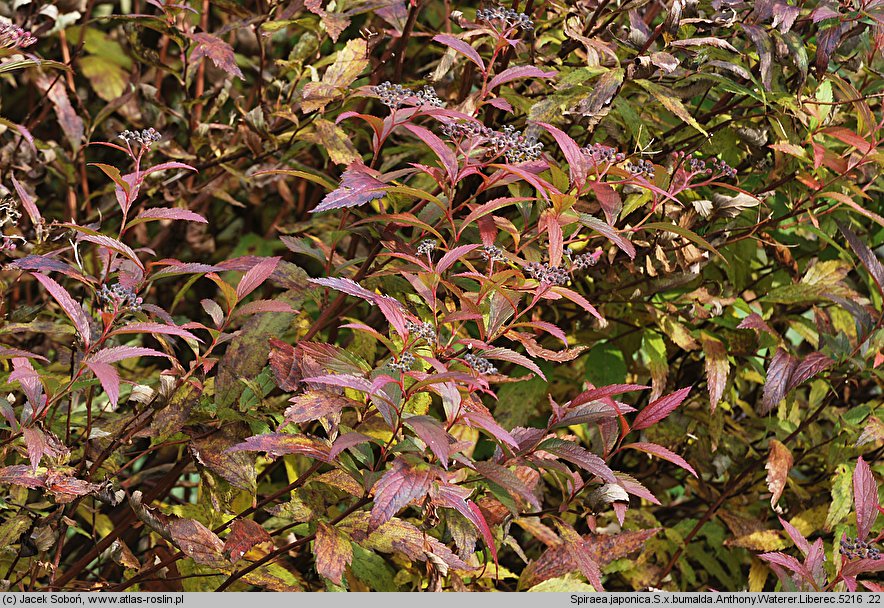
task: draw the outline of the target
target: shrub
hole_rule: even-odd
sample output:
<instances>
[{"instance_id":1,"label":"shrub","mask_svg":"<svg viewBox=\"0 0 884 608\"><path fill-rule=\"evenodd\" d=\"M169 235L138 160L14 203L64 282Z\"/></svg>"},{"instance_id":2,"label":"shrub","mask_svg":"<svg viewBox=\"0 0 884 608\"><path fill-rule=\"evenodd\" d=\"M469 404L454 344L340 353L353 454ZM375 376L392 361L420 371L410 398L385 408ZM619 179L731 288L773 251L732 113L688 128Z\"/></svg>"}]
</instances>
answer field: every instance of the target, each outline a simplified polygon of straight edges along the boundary
<instances>
[{"instance_id":1,"label":"shrub","mask_svg":"<svg viewBox=\"0 0 884 608\"><path fill-rule=\"evenodd\" d=\"M881 13L875 4L704 3L539 5L463 6L394 0L375 4L310 2L265 12L263 2L208 6L148 1L138 14L115 14L116 6L90 2L84 13L54 13L23 2L0 29L1 120L3 271L2 523L4 584L7 589L268 590L881 590L868 573L880 572L876 463L884 438L878 410L884 269L875 252L881 242Z\"/></svg>"}]
</instances>

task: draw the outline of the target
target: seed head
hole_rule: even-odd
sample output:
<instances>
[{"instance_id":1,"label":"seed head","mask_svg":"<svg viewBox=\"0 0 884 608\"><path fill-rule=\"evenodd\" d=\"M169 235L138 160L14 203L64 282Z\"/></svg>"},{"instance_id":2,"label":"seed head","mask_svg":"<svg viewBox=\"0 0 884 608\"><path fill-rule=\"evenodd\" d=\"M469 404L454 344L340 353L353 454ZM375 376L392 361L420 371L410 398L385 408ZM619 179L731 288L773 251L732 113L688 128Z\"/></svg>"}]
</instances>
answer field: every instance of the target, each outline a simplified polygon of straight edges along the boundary
<instances>
[{"instance_id":1,"label":"seed head","mask_svg":"<svg viewBox=\"0 0 884 608\"><path fill-rule=\"evenodd\" d=\"M567 271L563 268L558 266L551 266L545 263L533 262L526 265L526 271L528 275L543 284L554 285L565 285L569 282L570 278Z\"/></svg>"},{"instance_id":2,"label":"seed head","mask_svg":"<svg viewBox=\"0 0 884 608\"><path fill-rule=\"evenodd\" d=\"M497 374L498 370L489 360L471 353L467 353L464 357L464 361L478 373L484 375L492 375Z\"/></svg>"},{"instance_id":3,"label":"seed head","mask_svg":"<svg viewBox=\"0 0 884 608\"><path fill-rule=\"evenodd\" d=\"M484 259L490 262L499 261L505 261L506 257L503 251L499 248L493 245L484 245L481 254Z\"/></svg>"},{"instance_id":4,"label":"seed head","mask_svg":"<svg viewBox=\"0 0 884 608\"><path fill-rule=\"evenodd\" d=\"M10 196L6 196L1 198L0 199L0 229L7 224L14 226L18 225L18 221L21 217L21 213L15 200Z\"/></svg>"},{"instance_id":5,"label":"seed head","mask_svg":"<svg viewBox=\"0 0 884 608\"><path fill-rule=\"evenodd\" d=\"M655 171L653 163L644 159L640 159L634 164L629 161L626 165L626 169L633 174L639 176L643 175L650 179L654 178Z\"/></svg>"},{"instance_id":6,"label":"seed head","mask_svg":"<svg viewBox=\"0 0 884 608\"><path fill-rule=\"evenodd\" d=\"M106 284L103 284L98 294L99 299L105 307L122 311L136 312L140 311L143 303L143 299L137 295L135 291L117 283L110 287Z\"/></svg>"},{"instance_id":7,"label":"seed head","mask_svg":"<svg viewBox=\"0 0 884 608\"><path fill-rule=\"evenodd\" d=\"M425 239L420 242L417 248L418 255L424 255L428 256L432 254L436 247L436 241L429 239Z\"/></svg>"},{"instance_id":8,"label":"seed head","mask_svg":"<svg viewBox=\"0 0 884 608\"><path fill-rule=\"evenodd\" d=\"M427 84L420 91L416 92L399 84L393 84L389 81L386 81L381 84L377 85L372 88L373 92L377 95L382 103L390 108L395 109L405 105L416 106L444 107L444 103L438 96L435 90Z\"/></svg>"},{"instance_id":9,"label":"seed head","mask_svg":"<svg viewBox=\"0 0 884 608\"><path fill-rule=\"evenodd\" d=\"M129 143L134 143L141 147L146 149L151 147L152 144L161 141L162 135L152 127L141 131L135 131L125 130L119 134L119 138Z\"/></svg>"},{"instance_id":10,"label":"seed head","mask_svg":"<svg viewBox=\"0 0 884 608\"><path fill-rule=\"evenodd\" d=\"M418 323L411 321L406 321L406 327L409 332L416 335L419 339L423 339L429 342L435 342L437 335L433 324L428 322Z\"/></svg>"},{"instance_id":11,"label":"seed head","mask_svg":"<svg viewBox=\"0 0 884 608\"><path fill-rule=\"evenodd\" d=\"M398 361L390 361L388 366L397 371L404 372L410 371L415 362L415 356L408 352L405 352L399 355Z\"/></svg>"},{"instance_id":12,"label":"seed head","mask_svg":"<svg viewBox=\"0 0 884 608\"><path fill-rule=\"evenodd\" d=\"M499 6L488 9L481 9L477 10L476 17L477 21L484 21L496 26L502 25L505 30L513 29L521 29L524 31L530 31L534 29L534 24L531 18L527 14L518 12L512 9Z\"/></svg>"}]
</instances>

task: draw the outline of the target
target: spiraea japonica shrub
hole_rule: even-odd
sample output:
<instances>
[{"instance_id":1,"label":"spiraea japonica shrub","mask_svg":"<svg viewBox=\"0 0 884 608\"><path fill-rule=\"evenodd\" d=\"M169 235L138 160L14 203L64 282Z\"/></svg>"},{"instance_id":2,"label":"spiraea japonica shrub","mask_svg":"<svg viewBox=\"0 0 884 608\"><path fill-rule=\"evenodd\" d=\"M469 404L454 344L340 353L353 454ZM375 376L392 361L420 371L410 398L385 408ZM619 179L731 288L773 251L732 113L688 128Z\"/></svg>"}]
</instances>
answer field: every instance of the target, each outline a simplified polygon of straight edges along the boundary
<instances>
[{"instance_id":1,"label":"spiraea japonica shrub","mask_svg":"<svg viewBox=\"0 0 884 608\"><path fill-rule=\"evenodd\" d=\"M38 1L0 9L0 161L2 432L0 575L4 589L183 590L879 590L878 462L884 435L879 417L882 299L880 178L882 14L879 5L696 2L469 5L394 0L375 3L180 3L145 0L124 15L113 3L49 9Z\"/></svg>"}]
</instances>

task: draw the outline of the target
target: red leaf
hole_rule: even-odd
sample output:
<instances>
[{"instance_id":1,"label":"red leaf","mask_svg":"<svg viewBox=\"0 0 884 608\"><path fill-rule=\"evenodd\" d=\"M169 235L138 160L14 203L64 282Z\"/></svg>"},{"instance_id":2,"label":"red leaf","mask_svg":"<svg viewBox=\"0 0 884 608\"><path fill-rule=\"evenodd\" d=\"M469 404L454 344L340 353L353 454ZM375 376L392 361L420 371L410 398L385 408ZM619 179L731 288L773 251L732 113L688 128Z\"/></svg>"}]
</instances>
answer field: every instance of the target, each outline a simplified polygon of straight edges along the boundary
<instances>
[{"instance_id":1,"label":"red leaf","mask_svg":"<svg viewBox=\"0 0 884 608\"><path fill-rule=\"evenodd\" d=\"M815 352L810 354L797 364L789 378L786 389L787 393L805 381L822 371L832 366L834 362L831 358L819 352Z\"/></svg>"},{"instance_id":2,"label":"red leaf","mask_svg":"<svg viewBox=\"0 0 884 608\"><path fill-rule=\"evenodd\" d=\"M98 379L107 394L109 401L112 405L116 405L119 398L119 390L120 380L119 375L115 368L110 364L87 360L85 363Z\"/></svg>"},{"instance_id":3,"label":"red leaf","mask_svg":"<svg viewBox=\"0 0 884 608\"><path fill-rule=\"evenodd\" d=\"M148 356L154 356L170 358L167 354L161 352L154 349L144 347L122 346L118 346L104 349L90 355L86 362L111 363L118 362L130 358Z\"/></svg>"},{"instance_id":4,"label":"red leaf","mask_svg":"<svg viewBox=\"0 0 884 608\"><path fill-rule=\"evenodd\" d=\"M64 288L48 276L38 273L33 273L33 275L47 290L59 304L63 310L73 323L76 330L83 342L88 347L91 343L91 335L90 324L85 312L82 308L70 295Z\"/></svg>"},{"instance_id":5,"label":"red leaf","mask_svg":"<svg viewBox=\"0 0 884 608\"><path fill-rule=\"evenodd\" d=\"M573 407L601 399L628 392L650 389L650 387L644 385L626 384L615 384L591 389L582 393L570 401L570 406Z\"/></svg>"},{"instance_id":6,"label":"red leaf","mask_svg":"<svg viewBox=\"0 0 884 608\"><path fill-rule=\"evenodd\" d=\"M22 429L22 432L31 466L32 472L36 473L38 467L44 453L50 452L45 435L42 430L36 427L27 427Z\"/></svg>"},{"instance_id":7,"label":"red leaf","mask_svg":"<svg viewBox=\"0 0 884 608\"><path fill-rule=\"evenodd\" d=\"M755 313L752 313L744 318L737 327L739 329L752 329L758 331L764 331L774 336L777 336L776 332L767 324L759 314Z\"/></svg>"},{"instance_id":8,"label":"red leaf","mask_svg":"<svg viewBox=\"0 0 884 608\"><path fill-rule=\"evenodd\" d=\"M636 417L632 426L632 430L641 430L649 427L664 419L682 403L688 395L692 387L688 386L668 395L660 398L654 401L644 408Z\"/></svg>"},{"instance_id":9,"label":"red leaf","mask_svg":"<svg viewBox=\"0 0 884 608\"><path fill-rule=\"evenodd\" d=\"M46 362L50 361L46 357L27 351L20 349L0 346L0 359L13 358L19 357L24 358L38 359Z\"/></svg>"},{"instance_id":10,"label":"red leaf","mask_svg":"<svg viewBox=\"0 0 884 608\"><path fill-rule=\"evenodd\" d=\"M285 410L285 423L300 423L314 420L339 412L345 407L357 407L362 405L342 395L320 390L312 390L291 398L290 402L294 404Z\"/></svg>"},{"instance_id":11,"label":"red leaf","mask_svg":"<svg viewBox=\"0 0 884 608\"><path fill-rule=\"evenodd\" d=\"M482 535L484 541L491 551L495 566L498 562L497 551L493 536L485 518L478 506L467 498L471 494L471 490L459 486L443 483L438 485L434 485L432 491L432 498L443 506L455 509L476 527Z\"/></svg>"},{"instance_id":12,"label":"red leaf","mask_svg":"<svg viewBox=\"0 0 884 608\"><path fill-rule=\"evenodd\" d=\"M486 72L485 65L477 51L471 46L462 40L447 34L439 34L434 37L433 40L445 45L463 55L478 66L483 74Z\"/></svg>"},{"instance_id":13,"label":"red leaf","mask_svg":"<svg viewBox=\"0 0 884 608\"><path fill-rule=\"evenodd\" d=\"M188 35L196 44L190 58L191 62L195 64L205 57L210 58L216 67L226 72L232 76L236 76L243 80L243 75L236 63L233 48L228 44L219 38L207 33L200 32Z\"/></svg>"},{"instance_id":14,"label":"red leaf","mask_svg":"<svg viewBox=\"0 0 884 608\"><path fill-rule=\"evenodd\" d=\"M456 180L458 172L458 166L456 154L436 135L432 131L421 126L406 122L401 125L420 139L429 147L440 160L451 182Z\"/></svg>"},{"instance_id":15,"label":"red leaf","mask_svg":"<svg viewBox=\"0 0 884 608\"><path fill-rule=\"evenodd\" d=\"M436 271L439 275L443 273L449 268L458 260L466 254L479 247L478 243L477 244L463 245L456 247L445 253L436 265Z\"/></svg>"},{"instance_id":16,"label":"red leaf","mask_svg":"<svg viewBox=\"0 0 884 608\"><path fill-rule=\"evenodd\" d=\"M238 285L236 291L237 297L240 301L266 281L275 270L281 258L280 257L264 258L245 273Z\"/></svg>"},{"instance_id":17,"label":"red leaf","mask_svg":"<svg viewBox=\"0 0 884 608\"><path fill-rule=\"evenodd\" d=\"M607 465L602 458L574 443L562 439L552 438L541 442L537 449L551 453L561 459L572 463L609 483L618 483L615 475Z\"/></svg>"},{"instance_id":18,"label":"red leaf","mask_svg":"<svg viewBox=\"0 0 884 608\"><path fill-rule=\"evenodd\" d=\"M545 224L549 242L549 262L550 266L558 267L561 263L564 247L563 243L564 241L562 228L556 217L551 214L547 214Z\"/></svg>"},{"instance_id":19,"label":"red leaf","mask_svg":"<svg viewBox=\"0 0 884 608\"><path fill-rule=\"evenodd\" d=\"M141 211L131 224L154 220L180 220L207 223L207 220L202 216L187 209L154 207L156 208L146 209Z\"/></svg>"},{"instance_id":20,"label":"red leaf","mask_svg":"<svg viewBox=\"0 0 884 608\"><path fill-rule=\"evenodd\" d=\"M505 489L509 494L515 498L519 498L536 510L541 510L540 501L528 487L514 472L507 468L491 462L485 461L476 461L474 465L476 469L477 473Z\"/></svg>"},{"instance_id":21,"label":"red leaf","mask_svg":"<svg viewBox=\"0 0 884 608\"><path fill-rule=\"evenodd\" d=\"M484 541L490 550L496 566L498 562L498 557L497 550L492 533L479 507L474 502L467 500L466 503L472 513L472 517L467 518L475 525L476 525L482 535Z\"/></svg>"},{"instance_id":22,"label":"red leaf","mask_svg":"<svg viewBox=\"0 0 884 608\"><path fill-rule=\"evenodd\" d=\"M541 369L533 362L525 356L504 347L493 347L495 348L486 349L480 352L481 356L490 359L501 360L517 364L529 370L537 375L544 380L547 380Z\"/></svg>"},{"instance_id":23,"label":"red leaf","mask_svg":"<svg viewBox=\"0 0 884 608\"><path fill-rule=\"evenodd\" d=\"M29 217L33 226L39 225L42 221L42 217L38 208L30 195L18 181L14 176L11 176L12 183L18 195L22 205Z\"/></svg>"},{"instance_id":24,"label":"red leaf","mask_svg":"<svg viewBox=\"0 0 884 608\"><path fill-rule=\"evenodd\" d=\"M192 340L201 343L203 342L190 332L180 327L161 323L149 322L137 322L128 324L111 332L110 336L124 334L151 333L177 336Z\"/></svg>"},{"instance_id":25,"label":"red leaf","mask_svg":"<svg viewBox=\"0 0 884 608\"><path fill-rule=\"evenodd\" d=\"M729 370L729 363L725 346L721 341L711 338L703 337L701 341L705 360L705 369L707 377L707 389L709 394L711 410L714 411L723 394L727 381Z\"/></svg>"},{"instance_id":26,"label":"red leaf","mask_svg":"<svg viewBox=\"0 0 884 608\"><path fill-rule=\"evenodd\" d=\"M865 267L877 285L878 291L884 295L884 266L875 254L870 249L852 230L842 223L836 222L840 230L848 242L851 248Z\"/></svg>"},{"instance_id":27,"label":"red leaf","mask_svg":"<svg viewBox=\"0 0 884 608\"><path fill-rule=\"evenodd\" d=\"M791 539L800 550L806 555L810 552L811 547L804 535L791 524L780 516L778 518L781 524Z\"/></svg>"},{"instance_id":28,"label":"red leaf","mask_svg":"<svg viewBox=\"0 0 884 608\"><path fill-rule=\"evenodd\" d=\"M332 526L318 520L314 544L314 549L317 572L337 585L341 585L344 569L352 560L352 545L350 540Z\"/></svg>"},{"instance_id":29,"label":"red leaf","mask_svg":"<svg viewBox=\"0 0 884 608\"><path fill-rule=\"evenodd\" d=\"M680 456L662 446L652 443L639 442L632 443L622 446L623 449L632 448L658 457L668 461L686 470L696 477L698 477L698 475L691 465Z\"/></svg>"},{"instance_id":30,"label":"red leaf","mask_svg":"<svg viewBox=\"0 0 884 608\"><path fill-rule=\"evenodd\" d=\"M763 391L761 413L763 415L771 411L786 395L789 382L797 362L784 350L779 347L768 365L767 377Z\"/></svg>"},{"instance_id":31,"label":"red leaf","mask_svg":"<svg viewBox=\"0 0 884 608\"><path fill-rule=\"evenodd\" d=\"M537 124L547 130L553 137L561 149L569 166L570 178L571 185L576 187L582 189L587 179L589 168L589 164L587 159L581 150L579 145L566 133L554 126L543 122L538 122Z\"/></svg>"},{"instance_id":32,"label":"red leaf","mask_svg":"<svg viewBox=\"0 0 884 608\"><path fill-rule=\"evenodd\" d=\"M334 442L329 455L330 460L335 459L338 454L351 447L365 443L377 441L377 440L361 433L355 432L348 432L338 437Z\"/></svg>"},{"instance_id":33,"label":"red leaf","mask_svg":"<svg viewBox=\"0 0 884 608\"><path fill-rule=\"evenodd\" d=\"M628 255L630 259L634 259L636 255L636 251L634 245L613 228L612 226L594 217L587 214L581 214L579 221L585 226L594 230L605 237Z\"/></svg>"},{"instance_id":34,"label":"red leaf","mask_svg":"<svg viewBox=\"0 0 884 608\"><path fill-rule=\"evenodd\" d=\"M550 291L565 297L573 302L588 312L593 316L601 321L604 321L604 319L593 305L581 295L571 289L560 286L553 286Z\"/></svg>"},{"instance_id":35,"label":"red leaf","mask_svg":"<svg viewBox=\"0 0 884 608\"><path fill-rule=\"evenodd\" d=\"M356 161L349 165L342 175L340 185L337 189L327 194L320 203L310 212L317 213L337 209L359 206L384 196L387 185L372 175L371 170L360 161Z\"/></svg>"},{"instance_id":36,"label":"red leaf","mask_svg":"<svg viewBox=\"0 0 884 608\"><path fill-rule=\"evenodd\" d=\"M244 519L236 519L231 527L230 532L224 541L223 552L231 562L235 563L246 553L259 544L267 544L272 547L273 541L268 532L259 524L252 520Z\"/></svg>"},{"instance_id":37,"label":"red leaf","mask_svg":"<svg viewBox=\"0 0 884 608\"><path fill-rule=\"evenodd\" d=\"M806 567L794 557L778 552L770 552L758 555L758 557L770 563L778 565L785 568L791 572L800 576L808 581L812 581L813 577Z\"/></svg>"},{"instance_id":38,"label":"red leaf","mask_svg":"<svg viewBox=\"0 0 884 608\"><path fill-rule=\"evenodd\" d=\"M822 132L830 135L846 144L855 148L863 154L869 154L875 147L864 138L850 130L842 127L829 127L822 130Z\"/></svg>"},{"instance_id":39,"label":"red leaf","mask_svg":"<svg viewBox=\"0 0 884 608\"><path fill-rule=\"evenodd\" d=\"M269 363L274 375L277 386L284 391L292 391L296 390L300 381L300 370L297 362L295 359L295 347L274 338L270 340L271 349L269 355Z\"/></svg>"},{"instance_id":40,"label":"red leaf","mask_svg":"<svg viewBox=\"0 0 884 608\"><path fill-rule=\"evenodd\" d=\"M81 234L77 240L91 242L102 247L119 253L132 261L143 271L145 267L136 254L130 247L119 241L105 235ZM77 228L71 225L66 225L70 227Z\"/></svg>"},{"instance_id":41,"label":"red leaf","mask_svg":"<svg viewBox=\"0 0 884 608\"><path fill-rule=\"evenodd\" d=\"M284 433L270 433L249 437L244 441L229 448L225 452L253 451L265 452L271 457L293 454L304 455L325 462L329 461L330 444L327 440L307 435L296 435Z\"/></svg>"},{"instance_id":42,"label":"red leaf","mask_svg":"<svg viewBox=\"0 0 884 608\"><path fill-rule=\"evenodd\" d=\"M496 75L492 78L487 87L488 92L492 91L497 87L503 84L517 79L537 77L542 78L552 78L558 74L554 71L544 71L534 66L527 65L523 66L518 66L510 67Z\"/></svg>"},{"instance_id":43,"label":"red leaf","mask_svg":"<svg viewBox=\"0 0 884 608\"><path fill-rule=\"evenodd\" d=\"M865 540L872 528L877 517L878 495L878 487L868 464L859 456L853 476L853 487L857 526L857 535L860 540Z\"/></svg>"},{"instance_id":44,"label":"red leaf","mask_svg":"<svg viewBox=\"0 0 884 608\"><path fill-rule=\"evenodd\" d=\"M141 172L143 176L156 172L178 169L183 169L193 171L198 171L195 167L187 164L175 161L171 161L169 162L161 163L150 167ZM185 210L175 209L175 211L184 211L190 214L199 216L196 214ZM207 220L201 219L204 223ZM184 219L182 218L173 218L176 219Z\"/></svg>"},{"instance_id":45,"label":"red leaf","mask_svg":"<svg viewBox=\"0 0 884 608\"><path fill-rule=\"evenodd\" d=\"M411 428L420 439L426 444L441 463L447 470L450 448L449 435L447 432L436 419L429 416L412 416L404 420L404 423Z\"/></svg>"},{"instance_id":46,"label":"red leaf","mask_svg":"<svg viewBox=\"0 0 884 608\"><path fill-rule=\"evenodd\" d=\"M601 581L601 572L598 565L591 555L591 547L572 527L563 521L557 519L556 524L558 528L567 552L578 568L593 586L598 593L604 591Z\"/></svg>"},{"instance_id":47,"label":"red leaf","mask_svg":"<svg viewBox=\"0 0 884 608\"><path fill-rule=\"evenodd\" d=\"M45 486L44 476L35 476L31 468L27 465L12 465L0 469L0 484L16 485L31 488L39 488Z\"/></svg>"},{"instance_id":48,"label":"red leaf","mask_svg":"<svg viewBox=\"0 0 884 608\"><path fill-rule=\"evenodd\" d=\"M595 195L605 215L607 223L611 224L615 221L621 210L623 205L622 200L618 192L611 186L605 182L591 181L589 187Z\"/></svg>"},{"instance_id":49,"label":"red leaf","mask_svg":"<svg viewBox=\"0 0 884 608\"><path fill-rule=\"evenodd\" d=\"M422 497L429 491L431 483L436 476L434 470L427 468L413 468L402 460L398 459L393 462L392 468L380 478L374 486L373 491L375 501L371 511L370 524L371 528L375 528L390 520L401 509L413 500Z\"/></svg>"}]
</instances>

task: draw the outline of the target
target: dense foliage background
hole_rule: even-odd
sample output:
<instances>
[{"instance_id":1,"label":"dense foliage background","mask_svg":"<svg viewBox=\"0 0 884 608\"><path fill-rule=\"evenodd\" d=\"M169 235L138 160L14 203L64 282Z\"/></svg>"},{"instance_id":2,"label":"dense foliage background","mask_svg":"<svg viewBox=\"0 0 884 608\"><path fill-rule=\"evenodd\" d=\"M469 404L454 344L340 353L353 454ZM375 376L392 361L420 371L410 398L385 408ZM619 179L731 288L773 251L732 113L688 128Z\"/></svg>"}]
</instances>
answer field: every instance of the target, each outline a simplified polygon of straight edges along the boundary
<instances>
[{"instance_id":1,"label":"dense foliage background","mask_svg":"<svg viewBox=\"0 0 884 608\"><path fill-rule=\"evenodd\" d=\"M0 446L0 585L5 590L673 590L880 590L878 552L882 374L882 179L884 1L597 0L453 6L448 0L18 1L0 3L0 258Z\"/></svg>"}]
</instances>

